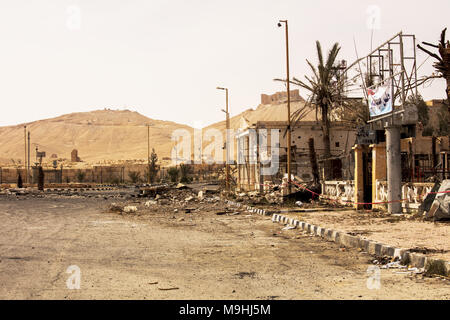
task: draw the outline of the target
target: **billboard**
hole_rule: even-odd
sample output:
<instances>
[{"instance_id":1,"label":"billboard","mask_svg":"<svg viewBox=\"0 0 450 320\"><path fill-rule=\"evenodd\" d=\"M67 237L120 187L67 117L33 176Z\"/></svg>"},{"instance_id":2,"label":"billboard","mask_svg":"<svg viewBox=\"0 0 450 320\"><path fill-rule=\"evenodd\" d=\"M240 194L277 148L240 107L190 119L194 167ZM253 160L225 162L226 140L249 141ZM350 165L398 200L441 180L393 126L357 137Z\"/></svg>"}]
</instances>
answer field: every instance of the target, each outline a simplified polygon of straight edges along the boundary
<instances>
[{"instance_id":1,"label":"billboard","mask_svg":"<svg viewBox=\"0 0 450 320\"><path fill-rule=\"evenodd\" d=\"M392 98L391 87L389 83L379 86L374 89L367 89L370 115L372 117L380 116L381 115L392 112Z\"/></svg>"}]
</instances>

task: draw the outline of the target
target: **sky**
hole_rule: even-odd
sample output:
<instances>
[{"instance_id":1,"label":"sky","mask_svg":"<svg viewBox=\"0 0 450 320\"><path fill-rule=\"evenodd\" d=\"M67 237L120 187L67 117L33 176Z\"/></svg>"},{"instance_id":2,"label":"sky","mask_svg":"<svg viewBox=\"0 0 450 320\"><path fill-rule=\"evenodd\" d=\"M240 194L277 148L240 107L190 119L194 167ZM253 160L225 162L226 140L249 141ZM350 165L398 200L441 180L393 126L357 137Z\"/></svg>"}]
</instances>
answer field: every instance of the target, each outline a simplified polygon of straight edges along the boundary
<instances>
[{"instance_id":1,"label":"sky","mask_svg":"<svg viewBox=\"0 0 450 320\"><path fill-rule=\"evenodd\" d=\"M290 0L221 0L19 0L11 1L1 0L0 5L0 103L1 109L0 126L17 124L66 114L107 108L132 110L154 119L168 120L197 127L202 127L224 119L225 96L223 91L216 90L217 85L230 88L230 116L258 106L261 93L274 93L285 89L283 85L272 79L286 77L284 28L277 28L278 19L289 19L290 72L293 77L301 78L310 73L305 59L316 62L315 40L320 40L325 51L338 41L342 47L339 58L353 62L356 58L354 42L360 57L370 52L372 31L367 22L374 22L372 45L375 47L400 31L416 35L418 41L437 42L442 29L449 26L450 0L421 1L331 0L300 1ZM440 79L419 90L425 99L445 98L445 81ZM433 73L432 59L428 59L419 70L419 76ZM422 64L427 56L418 50L417 63Z\"/></svg>"}]
</instances>

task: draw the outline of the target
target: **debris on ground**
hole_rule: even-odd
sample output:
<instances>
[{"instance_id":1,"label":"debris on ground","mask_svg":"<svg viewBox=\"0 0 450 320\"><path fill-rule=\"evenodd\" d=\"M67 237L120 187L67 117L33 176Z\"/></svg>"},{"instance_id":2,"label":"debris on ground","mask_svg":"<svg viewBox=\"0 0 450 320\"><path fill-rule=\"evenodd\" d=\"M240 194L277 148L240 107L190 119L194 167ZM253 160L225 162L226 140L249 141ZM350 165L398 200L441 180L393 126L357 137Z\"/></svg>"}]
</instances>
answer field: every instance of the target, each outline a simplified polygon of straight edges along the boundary
<instances>
[{"instance_id":1,"label":"debris on ground","mask_svg":"<svg viewBox=\"0 0 450 320\"><path fill-rule=\"evenodd\" d=\"M425 219L434 220L432 221L450 220L450 192L450 180L445 180L440 184L436 183L431 192L427 196L423 202L419 209L419 213L424 213Z\"/></svg>"},{"instance_id":2,"label":"debris on ground","mask_svg":"<svg viewBox=\"0 0 450 320\"><path fill-rule=\"evenodd\" d=\"M135 206L126 206L123 208L123 212L128 213L137 212L137 207Z\"/></svg>"},{"instance_id":3,"label":"debris on ground","mask_svg":"<svg viewBox=\"0 0 450 320\"><path fill-rule=\"evenodd\" d=\"M109 207L109 210L112 212L122 212L123 208L122 206L116 203L111 203Z\"/></svg>"},{"instance_id":4,"label":"debris on ground","mask_svg":"<svg viewBox=\"0 0 450 320\"><path fill-rule=\"evenodd\" d=\"M157 205L158 203L157 201L153 200L148 200L150 201L146 201L145 204L146 207L150 207L152 205Z\"/></svg>"},{"instance_id":5,"label":"debris on ground","mask_svg":"<svg viewBox=\"0 0 450 320\"><path fill-rule=\"evenodd\" d=\"M240 272L234 275L238 276L241 279L246 278L244 277L255 278L256 274L256 272Z\"/></svg>"},{"instance_id":6,"label":"debris on ground","mask_svg":"<svg viewBox=\"0 0 450 320\"><path fill-rule=\"evenodd\" d=\"M180 288L176 287L168 287L164 288L158 288L158 290L168 291L171 290L177 290Z\"/></svg>"}]
</instances>

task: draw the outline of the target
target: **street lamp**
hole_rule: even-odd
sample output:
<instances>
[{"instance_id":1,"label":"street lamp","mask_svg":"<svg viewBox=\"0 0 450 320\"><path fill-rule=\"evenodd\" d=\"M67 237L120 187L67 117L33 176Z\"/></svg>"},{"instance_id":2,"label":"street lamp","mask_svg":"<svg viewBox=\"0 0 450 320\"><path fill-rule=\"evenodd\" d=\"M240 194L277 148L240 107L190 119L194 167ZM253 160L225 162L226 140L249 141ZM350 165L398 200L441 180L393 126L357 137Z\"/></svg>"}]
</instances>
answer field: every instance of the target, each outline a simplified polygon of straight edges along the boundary
<instances>
[{"instance_id":1,"label":"street lamp","mask_svg":"<svg viewBox=\"0 0 450 320\"><path fill-rule=\"evenodd\" d=\"M226 115L226 190L230 192L230 173L229 160L230 162L229 155L229 137L230 121L229 117L228 96L228 88L217 87L216 89L220 90L224 90L226 93L226 110L222 110Z\"/></svg>"},{"instance_id":2,"label":"street lamp","mask_svg":"<svg viewBox=\"0 0 450 320\"><path fill-rule=\"evenodd\" d=\"M287 163L288 185L288 192L291 193L291 128L290 105L290 86L289 63L289 53L288 30L288 20L279 20L278 27L282 27L283 22L285 25L285 30L286 52L286 60L287 82L287 114L288 118L287 133Z\"/></svg>"},{"instance_id":3,"label":"street lamp","mask_svg":"<svg viewBox=\"0 0 450 320\"><path fill-rule=\"evenodd\" d=\"M147 124L147 147L148 151L147 162L147 183L150 184L150 138L149 140L150 136L149 130L150 126L151 125Z\"/></svg>"}]
</instances>

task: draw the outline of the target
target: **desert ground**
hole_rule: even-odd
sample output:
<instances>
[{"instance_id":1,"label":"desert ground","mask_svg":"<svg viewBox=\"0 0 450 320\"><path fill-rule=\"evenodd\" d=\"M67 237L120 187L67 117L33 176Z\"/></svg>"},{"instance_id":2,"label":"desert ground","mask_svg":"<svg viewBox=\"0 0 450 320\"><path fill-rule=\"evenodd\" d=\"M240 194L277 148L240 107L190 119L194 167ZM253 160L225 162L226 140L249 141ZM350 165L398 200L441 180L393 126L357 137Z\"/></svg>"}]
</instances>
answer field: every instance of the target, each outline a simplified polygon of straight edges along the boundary
<instances>
[{"instance_id":1,"label":"desert ground","mask_svg":"<svg viewBox=\"0 0 450 320\"><path fill-rule=\"evenodd\" d=\"M450 299L450 282L442 279L396 273L392 270L381 270L381 289L367 289L368 270L373 258L365 253L350 249L343 250L333 243L303 234L296 230L282 230L283 226L272 222L270 218L244 212L237 214L222 214L219 208L225 207L222 201L194 206L194 210L175 210L171 204L150 208L143 204L149 199L128 197L132 190L115 190L71 195L52 194L40 195L0 195L0 299ZM79 266L81 273L80 289L68 289L66 282L71 275L65 271L72 265ZM110 211L111 203L127 203L137 207L138 212L127 214Z\"/></svg>"}]
</instances>

